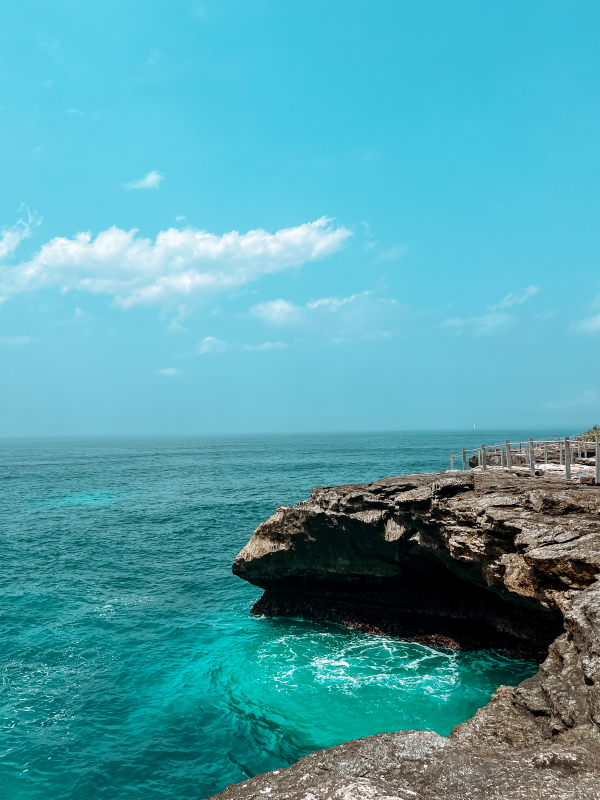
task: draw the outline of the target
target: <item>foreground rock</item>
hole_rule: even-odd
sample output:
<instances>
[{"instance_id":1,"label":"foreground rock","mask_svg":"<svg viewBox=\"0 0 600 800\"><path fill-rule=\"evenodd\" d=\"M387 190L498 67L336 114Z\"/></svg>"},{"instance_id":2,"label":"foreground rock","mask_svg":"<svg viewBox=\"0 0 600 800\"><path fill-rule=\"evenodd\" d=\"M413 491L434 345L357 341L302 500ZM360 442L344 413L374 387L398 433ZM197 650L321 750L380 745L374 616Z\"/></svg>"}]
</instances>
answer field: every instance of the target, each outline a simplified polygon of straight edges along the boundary
<instances>
[{"instance_id":1,"label":"foreground rock","mask_svg":"<svg viewBox=\"0 0 600 800\"><path fill-rule=\"evenodd\" d=\"M539 674L516 687L500 687L488 705L445 738L431 732L405 731L358 740L307 756L292 767L232 786L218 796L223 799L261 797L313 800L325 798L600 798L600 581L600 489L541 479L498 474L448 473L391 478L364 485L314 489L310 500L293 507L282 507L257 530L234 564L235 574L266 590L253 612L334 621L371 632L397 635L424 643L455 648L495 647L541 660Z\"/></svg>"}]
</instances>

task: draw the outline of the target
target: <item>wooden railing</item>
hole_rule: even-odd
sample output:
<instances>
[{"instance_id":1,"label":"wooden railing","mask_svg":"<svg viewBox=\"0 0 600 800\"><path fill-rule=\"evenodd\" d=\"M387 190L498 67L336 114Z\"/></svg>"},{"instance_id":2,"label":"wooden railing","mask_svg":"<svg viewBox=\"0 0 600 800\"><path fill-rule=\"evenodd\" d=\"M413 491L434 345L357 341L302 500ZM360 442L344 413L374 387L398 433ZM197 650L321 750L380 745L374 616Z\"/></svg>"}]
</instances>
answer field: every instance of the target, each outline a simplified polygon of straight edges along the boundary
<instances>
[{"instance_id":1,"label":"wooden railing","mask_svg":"<svg viewBox=\"0 0 600 800\"><path fill-rule=\"evenodd\" d=\"M565 467L565 476L567 480L571 479L571 466L575 458L595 458L594 479L595 485L600 485L600 437L596 437L595 441L587 440L581 440L577 434L573 437L556 437L545 440L535 440L531 438L527 440L513 441L507 440L499 444L487 445L483 444L480 448L463 449L460 453L452 454L450 458L450 469L454 470L455 458L462 462L462 469L467 470L473 457L477 457L477 465L485 471L490 464L490 458L496 460L499 454L500 466L510 470L513 468L513 460L515 453L525 454L525 463L529 468L531 476L536 476L536 447L544 462L538 459L538 464L549 464L549 445L554 452L557 448L558 464ZM518 451L514 450L518 445Z\"/></svg>"}]
</instances>

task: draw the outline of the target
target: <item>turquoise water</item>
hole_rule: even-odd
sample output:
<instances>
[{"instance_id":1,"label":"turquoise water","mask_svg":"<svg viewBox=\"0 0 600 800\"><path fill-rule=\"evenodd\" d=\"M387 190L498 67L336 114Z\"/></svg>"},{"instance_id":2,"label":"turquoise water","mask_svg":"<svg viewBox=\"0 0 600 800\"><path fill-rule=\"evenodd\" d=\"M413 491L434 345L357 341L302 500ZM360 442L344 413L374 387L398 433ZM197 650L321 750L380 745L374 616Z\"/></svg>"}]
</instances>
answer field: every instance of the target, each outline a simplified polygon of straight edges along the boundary
<instances>
[{"instance_id":1,"label":"turquoise water","mask_svg":"<svg viewBox=\"0 0 600 800\"><path fill-rule=\"evenodd\" d=\"M0 440L1 652L0 797L7 800L75 799L144 800L203 798L248 776L292 763L310 751L381 731L423 727L445 734L485 704L499 683L513 684L536 671L535 665L488 653L456 653L303 621L252 618L248 611L261 592L231 575L231 563L256 526L280 505L306 499L312 486L371 480L388 475L446 469L449 453L505 434L361 434L228 437Z\"/></svg>"}]
</instances>

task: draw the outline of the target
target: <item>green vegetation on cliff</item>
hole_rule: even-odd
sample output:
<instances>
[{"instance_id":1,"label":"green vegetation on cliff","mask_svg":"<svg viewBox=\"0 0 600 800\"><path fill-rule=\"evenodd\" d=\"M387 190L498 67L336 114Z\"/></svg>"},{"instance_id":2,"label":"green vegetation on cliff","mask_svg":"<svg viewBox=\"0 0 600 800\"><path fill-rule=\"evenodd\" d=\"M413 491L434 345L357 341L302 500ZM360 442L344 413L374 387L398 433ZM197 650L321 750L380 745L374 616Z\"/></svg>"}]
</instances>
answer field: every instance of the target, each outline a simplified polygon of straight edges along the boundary
<instances>
[{"instance_id":1,"label":"green vegetation on cliff","mask_svg":"<svg viewBox=\"0 0 600 800\"><path fill-rule=\"evenodd\" d=\"M577 438L581 441L590 440L594 440L598 437L600 437L600 425L595 425L583 433Z\"/></svg>"}]
</instances>

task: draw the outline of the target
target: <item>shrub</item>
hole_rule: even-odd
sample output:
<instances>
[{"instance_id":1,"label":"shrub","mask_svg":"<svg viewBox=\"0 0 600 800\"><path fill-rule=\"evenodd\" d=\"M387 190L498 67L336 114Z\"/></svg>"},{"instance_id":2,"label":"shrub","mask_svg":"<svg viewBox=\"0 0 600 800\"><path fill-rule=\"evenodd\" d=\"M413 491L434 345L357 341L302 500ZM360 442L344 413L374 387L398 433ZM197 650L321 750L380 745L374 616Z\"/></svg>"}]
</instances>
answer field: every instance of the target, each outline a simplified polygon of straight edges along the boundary
<instances>
[{"instance_id":1,"label":"shrub","mask_svg":"<svg viewBox=\"0 0 600 800\"><path fill-rule=\"evenodd\" d=\"M589 429L585 432L577 437L577 440L581 441L590 440L595 440L596 436L600 436L600 425L595 425Z\"/></svg>"}]
</instances>

